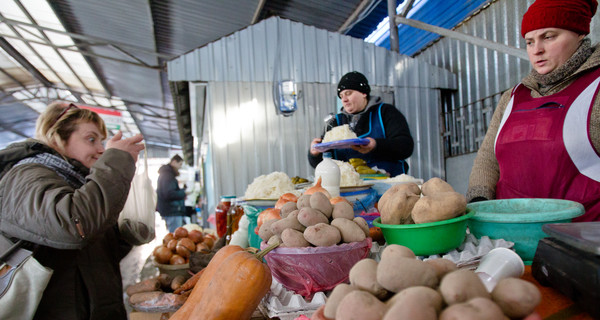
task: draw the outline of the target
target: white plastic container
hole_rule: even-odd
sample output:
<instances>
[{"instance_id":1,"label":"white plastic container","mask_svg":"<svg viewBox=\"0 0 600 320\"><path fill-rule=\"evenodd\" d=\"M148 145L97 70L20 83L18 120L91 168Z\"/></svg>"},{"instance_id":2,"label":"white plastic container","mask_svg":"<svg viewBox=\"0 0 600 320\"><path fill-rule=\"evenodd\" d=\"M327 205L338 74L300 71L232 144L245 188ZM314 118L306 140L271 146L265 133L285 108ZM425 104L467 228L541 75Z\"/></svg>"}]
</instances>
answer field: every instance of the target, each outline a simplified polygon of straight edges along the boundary
<instances>
[{"instance_id":1,"label":"white plastic container","mask_svg":"<svg viewBox=\"0 0 600 320\"><path fill-rule=\"evenodd\" d=\"M507 248L501 248L503 247L493 249L484 256L483 256L479 265L475 271L485 285L488 292L492 292L497 283L504 278L513 277L520 277L524 272L524 264L520 256L515 252Z\"/></svg>"},{"instance_id":2,"label":"white plastic container","mask_svg":"<svg viewBox=\"0 0 600 320\"><path fill-rule=\"evenodd\" d=\"M319 163L315 169L315 181L318 181L319 177L321 177L321 186L329 192L332 197L340 196L340 183L341 175L339 166L332 160L331 153L327 152L323 154L323 160Z\"/></svg>"}]
</instances>

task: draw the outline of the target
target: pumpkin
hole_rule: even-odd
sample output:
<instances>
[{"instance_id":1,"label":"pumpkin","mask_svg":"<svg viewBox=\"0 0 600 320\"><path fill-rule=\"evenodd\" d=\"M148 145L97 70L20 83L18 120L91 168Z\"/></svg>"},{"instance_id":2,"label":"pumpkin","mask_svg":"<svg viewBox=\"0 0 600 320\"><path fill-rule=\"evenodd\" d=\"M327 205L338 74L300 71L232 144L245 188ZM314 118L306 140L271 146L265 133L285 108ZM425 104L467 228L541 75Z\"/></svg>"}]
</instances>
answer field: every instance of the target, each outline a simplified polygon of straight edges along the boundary
<instances>
[{"instance_id":1,"label":"pumpkin","mask_svg":"<svg viewBox=\"0 0 600 320\"><path fill-rule=\"evenodd\" d=\"M203 269L203 273L195 285L186 301L169 319L172 320L188 320L193 312L196 304L200 301L208 285L215 274L219 271L219 267L222 262L231 255L244 250L243 248L233 245L228 245L218 250L211 260L207 267Z\"/></svg>"},{"instance_id":2,"label":"pumpkin","mask_svg":"<svg viewBox=\"0 0 600 320\"><path fill-rule=\"evenodd\" d=\"M244 251L234 252L221 262L218 268L218 272L213 275L212 279L204 291L201 298L196 304L189 319L209 319L213 320L250 319L262 299L270 289L272 277L269 267L261 260L270 251L279 246L278 242L255 254Z\"/></svg>"},{"instance_id":3,"label":"pumpkin","mask_svg":"<svg viewBox=\"0 0 600 320\"><path fill-rule=\"evenodd\" d=\"M313 186L307 189L304 193L306 195L311 195L317 192L321 192L325 194L329 200L330 198L331 200L331 194L324 188L321 186L322 180L320 176L319 177L317 183Z\"/></svg>"}]
</instances>

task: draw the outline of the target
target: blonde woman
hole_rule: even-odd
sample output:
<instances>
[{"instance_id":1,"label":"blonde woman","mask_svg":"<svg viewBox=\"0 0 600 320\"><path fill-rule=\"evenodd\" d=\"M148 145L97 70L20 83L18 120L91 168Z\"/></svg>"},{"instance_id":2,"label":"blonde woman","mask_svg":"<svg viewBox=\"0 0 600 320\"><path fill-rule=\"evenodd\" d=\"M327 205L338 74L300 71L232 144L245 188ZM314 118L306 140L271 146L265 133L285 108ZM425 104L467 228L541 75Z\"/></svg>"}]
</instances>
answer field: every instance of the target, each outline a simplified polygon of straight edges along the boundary
<instances>
[{"instance_id":1,"label":"blonde woman","mask_svg":"<svg viewBox=\"0 0 600 320\"><path fill-rule=\"evenodd\" d=\"M74 104L53 103L39 116L36 126L36 138L13 144L0 152L0 245L2 249L19 239L25 240L39 262L54 271L38 307L35 319L127 319L122 297L123 292L119 267L119 262L132 248L120 238L117 223L118 216L123 207L127 197L139 152L144 148L141 134L123 140L121 132L109 139L104 147L103 142L107 137L107 130L103 120L95 112L78 107Z\"/></svg>"}]
</instances>

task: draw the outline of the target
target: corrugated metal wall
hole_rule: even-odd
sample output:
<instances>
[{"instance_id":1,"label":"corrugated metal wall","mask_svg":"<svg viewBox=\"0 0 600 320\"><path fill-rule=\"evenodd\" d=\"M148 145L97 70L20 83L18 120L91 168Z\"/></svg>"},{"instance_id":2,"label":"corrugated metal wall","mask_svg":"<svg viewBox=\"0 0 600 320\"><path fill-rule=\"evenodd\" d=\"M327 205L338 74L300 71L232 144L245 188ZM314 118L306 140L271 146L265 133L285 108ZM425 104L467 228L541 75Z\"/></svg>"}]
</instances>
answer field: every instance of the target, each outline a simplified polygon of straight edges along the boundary
<instances>
[{"instance_id":1,"label":"corrugated metal wall","mask_svg":"<svg viewBox=\"0 0 600 320\"><path fill-rule=\"evenodd\" d=\"M451 95L449 109L453 110L447 136L450 155L467 153L452 160L473 162L472 153L477 151L483 139L501 93L513 87L532 70L529 61L448 38L442 38L414 58L451 71L458 76L458 90ZM456 31L521 48L525 48L525 43L520 34L521 20L528 7L535 1L532 0L499 0L493 2L487 7L455 29ZM448 181L458 190L465 191L471 169L459 173L453 171L453 181ZM593 45L600 40L600 18L597 14L592 20L590 37ZM445 169L451 171L464 169L451 166Z\"/></svg>"},{"instance_id":2,"label":"corrugated metal wall","mask_svg":"<svg viewBox=\"0 0 600 320\"><path fill-rule=\"evenodd\" d=\"M530 68L529 61L492 50L444 37L415 58L451 71L458 75L458 92L453 98L453 105L458 106L463 106L486 98L510 88L519 82L521 78L529 72ZM520 35L520 26L522 17L527 8L534 1L530 0L501 0L493 3L487 8L454 30L520 48L524 48L525 44Z\"/></svg>"},{"instance_id":3,"label":"corrugated metal wall","mask_svg":"<svg viewBox=\"0 0 600 320\"><path fill-rule=\"evenodd\" d=\"M335 90L339 78L348 71L359 70L369 78L374 94L386 96L406 116L416 143L414 155L409 159L412 175L424 178L441 175L444 166L439 125L440 101L440 88L457 89L455 76L447 71L353 38L277 18L271 18L177 58L169 63L169 79L173 81L202 81L208 83L205 122L209 135L202 138L209 145L213 176L214 197L223 194L243 195L247 186L256 176L281 170L290 176L312 177L313 170L308 163L307 154L310 141L322 133L323 119L331 112L337 112ZM273 84L285 79L296 80L299 92L297 112L290 117L276 115L272 92Z\"/></svg>"}]
</instances>

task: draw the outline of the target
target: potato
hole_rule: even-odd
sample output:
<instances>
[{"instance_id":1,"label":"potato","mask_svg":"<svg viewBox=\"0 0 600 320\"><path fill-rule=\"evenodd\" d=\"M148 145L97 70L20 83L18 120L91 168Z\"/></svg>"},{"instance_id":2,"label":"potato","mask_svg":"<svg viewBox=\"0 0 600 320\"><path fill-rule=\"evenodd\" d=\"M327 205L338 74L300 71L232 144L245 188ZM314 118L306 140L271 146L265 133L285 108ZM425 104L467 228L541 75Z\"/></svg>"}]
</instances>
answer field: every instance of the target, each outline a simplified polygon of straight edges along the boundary
<instances>
[{"instance_id":1,"label":"potato","mask_svg":"<svg viewBox=\"0 0 600 320\"><path fill-rule=\"evenodd\" d=\"M365 236L369 238L370 234L369 226L365 219L361 217L356 217L351 221L353 221L365 232Z\"/></svg>"},{"instance_id":2,"label":"potato","mask_svg":"<svg viewBox=\"0 0 600 320\"><path fill-rule=\"evenodd\" d=\"M306 207L310 207L310 199L311 195L307 194L302 194L298 199L296 204L298 209L300 209Z\"/></svg>"},{"instance_id":3,"label":"potato","mask_svg":"<svg viewBox=\"0 0 600 320\"><path fill-rule=\"evenodd\" d=\"M383 194L378 203L378 208L381 215L381 222L385 224L403 224L412 223L411 212L413 207L419 198L420 190L418 186L414 183L407 183L405 184L398 184L393 186Z\"/></svg>"},{"instance_id":4,"label":"potato","mask_svg":"<svg viewBox=\"0 0 600 320\"><path fill-rule=\"evenodd\" d=\"M300 209L297 216L297 219L303 226L308 227L320 223L328 223L329 221L325 215L319 211L308 207L303 207L305 208Z\"/></svg>"},{"instance_id":5,"label":"potato","mask_svg":"<svg viewBox=\"0 0 600 320\"><path fill-rule=\"evenodd\" d=\"M489 299L480 297L476 297L464 303L460 303L452 305L443 310L439 318L441 320L479 320L483 319L488 320L502 320L506 319L499 306Z\"/></svg>"},{"instance_id":6,"label":"potato","mask_svg":"<svg viewBox=\"0 0 600 320\"><path fill-rule=\"evenodd\" d=\"M429 287L423 286L413 286L400 291L387 301L386 304L390 307L396 304L399 304L405 306L417 305L422 307L427 306L432 307L437 314L441 311L443 304L443 299L439 292Z\"/></svg>"},{"instance_id":7,"label":"potato","mask_svg":"<svg viewBox=\"0 0 600 320\"><path fill-rule=\"evenodd\" d=\"M336 320L348 320L352 319L371 320L380 320L386 312L386 305L374 296L367 292L359 290L354 290L345 295L344 298L340 301L336 310Z\"/></svg>"},{"instance_id":8,"label":"potato","mask_svg":"<svg viewBox=\"0 0 600 320\"><path fill-rule=\"evenodd\" d=\"M465 213L467 204L465 196L456 192L439 192L431 195L421 197L415 204L412 210L411 216L413 221L416 223L425 223L445 220L457 217Z\"/></svg>"},{"instance_id":9,"label":"potato","mask_svg":"<svg viewBox=\"0 0 600 320\"><path fill-rule=\"evenodd\" d=\"M304 237L303 232L290 228L286 228L281 234L281 238L284 247L307 247L311 245Z\"/></svg>"},{"instance_id":10,"label":"potato","mask_svg":"<svg viewBox=\"0 0 600 320\"><path fill-rule=\"evenodd\" d=\"M279 219L272 219L264 222L261 226L258 233L260 238L265 241L269 240L270 237L274 235L274 234L271 229L272 224L277 221L279 221Z\"/></svg>"},{"instance_id":11,"label":"potato","mask_svg":"<svg viewBox=\"0 0 600 320\"><path fill-rule=\"evenodd\" d=\"M268 244L269 246L274 244L277 243L281 244L282 242L281 237L277 235L272 235L267 242L267 246Z\"/></svg>"},{"instance_id":12,"label":"potato","mask_svg":"<svg viewBox=\"0 0 600 320\"><path fill-rule=\"evenodd\" d=\"M491 293L493 301L502 309L503 313L511 318L523 318L532 313L541 301L541 294L537 287L533 283L517 278L507 278L500 280Z\"/></svg>"},{"instance_id":13,"label":"potato","mask_svg":"<svg viewBox=\"0 0 600 320\"><path fill-rule=\"evenodd\" d=\"M328 219L330 218L332 213L333 207L330 202L328 197L323 193L319 192L314 192L316 193L312 194L309 200L310 207L314 209L318 210L325 215Z\"/></svg>"},{"instance_id":14,"label":"potato","mask_svg":"<svg viewBox=\"0 0 600 320\"><path fill-rule=\"evenodd\" d=\"M424 196L428 196L441 192L455 192L455 191L450 184L449 184L445 181L437 177L434 177L425 182L421 187L421 192Z\"/></svg>"},{"instance_id":15,"label":"potato","mask_svg":"<svg viewBox=\"0 0 600 320\"><path fill-rule=\"evenodd\" d=\"M385 258L383 256L377 267L377 282L383 287L389 291L394 292L398 292L406 288L414 286L424 286L433 288L437 286L438 280L434 268L428 264L418 259L395 256L389 256Z\"/></svg>"},{"instance_id":16,"label":"potato","mask_svg":"<svg viewBox=\"0 0 600 320\"><path fill-rule=\"evenodd\" d=\"M353 221L343 218L335 218L331 223L331 225L339 229L340 233L341 233L342 241L346 243L363 241L366 237L365 233L360 227L360 226Z\"/></svg>"},{"instance_id":17,"label":"potato","mask_svg":"<svg viewBox=\"0 0 600 320\"><path fill-rule=\"evenodd\" d=\"M426 305L412 304L414 305L395 304L390 306L382 319L383 320L436 320L438 319L436 310L432 307Z\"/></svg>"},{"instance_id":18,"label":"potato","mask_svg":"<svg viewBox=\"0 0 600 320\"><path fill-rule=\"evenodd\" d=\"M452 261L447 259L441 258L436 258L438 259L433 259L425 260L424 262L429 264L434 267L437 276L440 280L440 282L444 275L445 275L450 272L458 269L457 265Z\"/></svg>"},{"instance_id":19,"label":"potato","mask_svg":"<svg viewBox=\"0 0 600 320\"><path fill-rule=\"evenodd\" d=\"M366 258L359 261L350 269L349 276L350 283L360 289L368 292L380 299L384 298L387 294L387 290L382 287L377 281L377 270L378 262L370 258Z\"/></svg>"},{"instance_id":20,"label":"potato","mask_svg":"<svg viewBox=\"0 0 600 320\"><path fill-rule=\"evenodd\" d=\"M290 228L302 232L307 228L301 224L297 219L298 211L296 210L288 215L286 218L278 220L271 224L271 230L273 234L281 236L281 234L285 229Z\"/></svg>"},{"instance_id":21,"label":"potato","mask_svg":"<svg viewBox=\"0 0 600 320\"><path fill-rule=\"evenodd\" d=\"M483 283L474 271L466 269L458 269L447 274L443 277L439 287L439 290L445 301L448 305L465 302L476 297L482 297L490 300L491 297Z\"/></svg>"},{"instance_id":22,"label":"potato","mask_svg":"<svg viewBox=\"0 0 600 320\"><path fill-rule=\"evenodd\" d=\"M280 214L282 218L285 218L290 214L288 213L298 210L296 202L290 201L291 202L287 202L281 207L280 212Z\"/></svg>"},{"instance_id":23,"label":"potato","mask_svg":"<svg viewBox=\"0 0 600 320\"><path fill-rule=\"evenodd\" d=\"M435 290L431 288L422 286L413 286L405 289L399 292L386 302L388 306L388 311L382 320L408 319L413 320L437 320L437 314L442 310L443 300L440 294Z\"/></svg>"},{"instance_id":24,"label":"potato","mask_svg":"<svg viewBox=\"0 0 600 320\"><path fill-rule=\"evenodd\" d=\"M340 301L349 293L355 290L359 290L356 287L345 283L341 283L336 286L332 291L326 301L325 307L323 312L325 317L332 319L335 319L336 315L336 310L338 306Z\"/></svg>"},{"instance_id":25,"label":"potato","mask_svg":"<svg viewBox=\"0 0 600 320\"><path fill-rule=\"evenodd\" d=\"M331 246L336 244L341 241L341 234L339 229L326 223L319 223L312 226L307 227L303 234L306 240L310 243L316 246Z\"/></svg>"},{"instance_id":26,"label":"potato","mask_svg":"<svg viewBox=\"0 0 600 320\"><path fill-rule=\"evenodd\" d=\"M345 202L339 202L334 205L331 217L332 219L341 218L345 218L351 220L354 218L354 210L352 205L347 202L343 201Z\"/></svg>"},{"instance_id":27,"label":"potato","mask_svg":"<svg viewBox=\"0 0 600 320\"><path fill-rule=\"evenodd\" d=\"M401 245L393 244L388 244L384 249L381 254L381 260L386 259L396 259L400 257L411 258L416 258L416 257L413 251L409 248Z\"/></svg>"}]
</instances>

